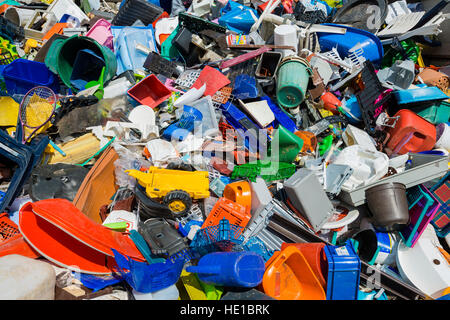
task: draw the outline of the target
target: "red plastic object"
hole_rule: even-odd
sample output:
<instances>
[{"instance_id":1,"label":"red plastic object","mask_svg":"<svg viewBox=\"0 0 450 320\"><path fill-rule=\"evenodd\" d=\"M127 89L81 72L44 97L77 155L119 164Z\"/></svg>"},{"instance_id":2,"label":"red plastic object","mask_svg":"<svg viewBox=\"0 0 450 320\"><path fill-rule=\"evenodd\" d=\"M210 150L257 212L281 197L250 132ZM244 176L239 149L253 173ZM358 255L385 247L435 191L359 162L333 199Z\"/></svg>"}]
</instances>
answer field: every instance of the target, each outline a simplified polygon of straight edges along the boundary
<instances>
[{"instance_id":1,"label":"red plastic object","mask_svg":"<svg viewBox=\"0 0 450 320\"><path fill-rule=\"evenodd\" d=\"M324 104L324 108L329 111L330 111L334 114L339 114L338 106L339 108L342 104L341 102L333 93L329 92L325 92L321 97L321 101L322 100Z\"/></svg>"},{"instance_id":2,"label":"red plastic object","mask_svg":"<svg viewBox=\"0 0 450 320\"><path fill-rule=\"evenodd\" d=\"M192 87L198 89L202 87L206 82L206 89L203 96L212 96L218 91L222 88L229 84L230 84L230 80L223 74L218 70L208 66L205 66L203 70L201 71L199 76L195 82Z\"/></svg>"},{"instance_id":3,"label":"red plastic object","mask_svg":"<svg viewBox=\"0 0 450 320\"><path fill-rule=\"evenodd\" d=\"M251 217L251 216L247 211L246 207L242 205L225 198L226 197L221 197L216 203L207 217L202 226L202 228L218 225L222 218L226 218L230 224L239 225L237 226L245 227L248 223Z\"/></svg>"},{"instance_id":4,"label":"red plastic object","mask_svg":"<svg viewBox=\"0 0 450 320\"><path fill-rule=\"evenodd\" d=\"M64 199L47 199L32 203L28 203L22 207L21 212L30 211L41 218L60 229L65 233L92 248L106 255L113 257L114 255L111 248L115 249L120 253L134 259L141 261L146 261L143 256L129 237L117 232L111 230L91 220L75 207L72 202ZM22 215L18 225L22 228L22 222L27 223ZM27 238L32 234L23 233L24 237Z\"/></svg>"},{"instance_id":5,"label":"red plastic object","mask_svg":"<svg viewBox=\"0 0 450 320\"><path fill-rule=\"evenodd\" d=\"M168 98L169 98L172 93L153 73L147 77L143 79L131 88L128 90L128 94L142 105L146 105L152 108L156 107Z\"/></svg>"},{"instance_id":6,"label":"red plastic object","mask_svg":"<svg viewBox=\"0 0 450 320\"><path fill-rule=\"evenodd\" d=\"M325 244L323 243L283 243L280 250L284 250L284 248L291 246L295 246L303 255L314 273L319 281L323 288L326 289L327 285L325 276L326 277L328 273L328 264L324 250Z\"/></svg>"},{"instance_id":7,"label":"red plastic object","mask_svg":"<svg viewBox=\"0 0 450 320\"><path fill-rule=\"evenodd\" d=\"M407 109L401 109L393 117L400 117L393 128L389 128L388 131L390 137L387 143L387 147L397 154L404 154L410 152L414 153L431 150L434 146L436 142L436 127L432 124L412 111Z\"/></svg>"},{"instance_id":8,"label":"red plastic object","mask_svg":"<svg viewBox=\"0 0 450 320\"><path fill-rule=\"evenodd\" d=\"M14 222L10 220L7 213L2 213L4 214L0 214L0 257L12 254L17 254L28 257L34 259L40 257L40 254L33 249L24 239L20 232L18 227Z\"/></svg>"}]
</instances>

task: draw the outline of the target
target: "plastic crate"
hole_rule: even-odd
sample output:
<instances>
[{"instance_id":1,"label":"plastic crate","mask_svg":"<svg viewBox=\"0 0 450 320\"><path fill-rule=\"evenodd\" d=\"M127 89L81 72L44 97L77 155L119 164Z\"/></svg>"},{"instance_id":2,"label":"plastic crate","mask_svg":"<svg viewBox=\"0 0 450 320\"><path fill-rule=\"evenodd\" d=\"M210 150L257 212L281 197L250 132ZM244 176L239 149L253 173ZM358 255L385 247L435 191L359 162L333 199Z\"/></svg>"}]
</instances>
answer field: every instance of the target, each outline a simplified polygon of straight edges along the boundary
<instances>
[{"instance_id":1,"label":"plastic crate","mask_svg":"<svg viewBox=\"0 0 450 320\"><path fill-rule=\"evenodd\" d=\"M126 0L126 2L121 6L119 11L112 21L111 24L115 26L129 26L139 19L145 24L143 25L148 25L152 23L163 13L163 9L145 0Z\"/></svg>"},{"instance_id":2,"label":"plastic crate","mask_svg":"<svg viewBox=\"0 0 450 320\"><path fill-rule=\"evenodd\" d=\"M58 77L49 70L44 63L42 63L24 59L16 59L4 68L3 75L5 82L7 91L9 95L20 94L26 94L31 89L37 86L43 86L48 87L56 93L59 93L59 82Z\"/></svg>"},{"instance_id":3,"label":"plastic crate","mask_svg":"<svg viewBox=\"0 0 450 320\"><path fill-rule=\"evenodd\" d=\"M441 205L431 222L435 229L438 236L441 237L446 237L450 231L450 173L447 173L441 180L430 189L430 191Z\"/></svg>"},{"instance_id":4,"label":"plastic crate","mask_svg":"<svg viewBox=\"0 0 450 320\"><path fill-rule=\"evenodd\" d=\"M224 218L228 220L230 224L234 224L239 226L243 228L247 225L251 217L251 214L247 212L246 207L223 197L221 197L216 203L206 219L202 227L209 227L220 224L220 221Z\"/></svg>"},{"instance_id":5,"label":"plastic crate","mask_svg":"<svg viewBox=\"0 0 450 320\"><path fill-rule=\"evenodd\" d=\"M360 278L361 262L350 241L347 241L345 246L335 246L327 245L324 249L328 263L327 290L327 300L357 300Z\"/></svg>"},{"instance_id":6,"label":"plastic crate","mask_svg":"<svg viewBox=\"0 0 450 320\"><path fill-rule=\"evenodd\" d=\"M21 238L22 236L16 224L10 220L7 213L2 213L4 214L0 214L0 246L15 239ZM1 194L0 197L1 199Z\"/></svg>"}]
</instances>

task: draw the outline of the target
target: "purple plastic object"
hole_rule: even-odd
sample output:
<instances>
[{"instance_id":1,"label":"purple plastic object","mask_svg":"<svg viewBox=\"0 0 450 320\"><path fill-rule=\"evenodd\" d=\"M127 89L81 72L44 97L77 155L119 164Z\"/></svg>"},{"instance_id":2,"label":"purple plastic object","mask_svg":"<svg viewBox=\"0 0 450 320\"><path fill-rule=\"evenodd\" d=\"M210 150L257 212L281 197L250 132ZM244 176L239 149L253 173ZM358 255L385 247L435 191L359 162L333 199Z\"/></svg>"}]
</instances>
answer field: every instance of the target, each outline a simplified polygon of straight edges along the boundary
<instances>
[{"instance_id":1,"label":"purple plastic object","mask_svg":"<svg viewBox=\"0 0 450 320\"><path fill-rule=\"evenodd\" d=\"M97 41L98 43L107 47L114 51L113 44L113 36L111 30L111 23L104 19L99 19L92 27L86 35L86 36L91 38Z\"/></svg>"}]
</instances>

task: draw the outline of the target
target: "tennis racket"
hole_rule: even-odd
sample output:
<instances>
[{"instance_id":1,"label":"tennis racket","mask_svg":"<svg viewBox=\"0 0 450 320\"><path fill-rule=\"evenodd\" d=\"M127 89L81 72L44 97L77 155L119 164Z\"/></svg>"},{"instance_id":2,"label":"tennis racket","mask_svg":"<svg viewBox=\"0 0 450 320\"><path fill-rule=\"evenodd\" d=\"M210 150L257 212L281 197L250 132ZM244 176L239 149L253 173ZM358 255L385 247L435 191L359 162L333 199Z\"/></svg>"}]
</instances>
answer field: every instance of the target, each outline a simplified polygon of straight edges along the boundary
<instances>
[{"instance_id":1,"label":"tennis racket","mask_svg":"<svg viewBox=\"0 0 450 320\"><path fill-rule=\"evenodd\" d=\"M55 94L49 87L39 86L33 88L27 92L22 101L19 108L19 117L22 127L22 143L25 143L36 134L46 129L45 127L55 113L57 99Z\"/></svg>"}]
</instances>

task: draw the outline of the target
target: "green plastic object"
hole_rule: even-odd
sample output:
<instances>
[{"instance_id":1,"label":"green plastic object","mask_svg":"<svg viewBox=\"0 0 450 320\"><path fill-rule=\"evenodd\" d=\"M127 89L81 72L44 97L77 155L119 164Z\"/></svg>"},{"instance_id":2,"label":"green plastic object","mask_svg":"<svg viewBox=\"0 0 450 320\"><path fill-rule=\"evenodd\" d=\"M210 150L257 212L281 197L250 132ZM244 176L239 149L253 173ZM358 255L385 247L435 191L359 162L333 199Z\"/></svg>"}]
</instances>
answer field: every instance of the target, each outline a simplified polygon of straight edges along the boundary
<instances>
[{"instance_id":1,"label":"green plastic object","mask_svg":"<svg viewBox=\"0 0 450 320\"><path fill-rule=\"evenodd\" d=\"M276 95L278 103L283 107L288 108L293 108L298 106L303 102L308 86L310 78L312 74L312 70L307 60L296 56L289 56L281 62L277 72L277 82Z\"/></svg>"},{"instance_id":2,"label":"green plastic object","mask_svg":"<svg viewBox=\"0 0 450 320\"><path fill-rule=\"evenodd\" d=\"M385 54L382 61L382 68L390 67L398 60L405 60L402 53L398 52L393 48L389 46L384 47ZM409 60L411 60L415 63L417 63L420 52L420 49L413 40L409 39L400 42L400 43L404 50Z\"/></svg>"},{"instance_id":3,"label":"green plastic object","mask_svg":"<svg viewBox=\"0 0 450 320\"><path fill-rule=\"evenodd\" d=\"M104 59L106 69L104 75L103 82L107 82L115 76L117 68L117 61L113 51L106 47L99 44L98 42L91 38L83 36L75 35L67 39L58 39L54 40L49 49L45 59L46 66L53 72L58 74L66 86L70 88L75 92L79 90L73 86L70 80L73 70L73 63L74 63L78 52L83 49L89 49L93 51Z\"/></svg>"},{"instance_id":4,"label":"green plastic object","mask_svg":"<svg viewBox=\"0 0 450 320\"><path fill-rule=\"evenodd\" d=\"M288 130L283 126L279 125L279 127L275 130L274 135L270 147L270 159L273 161L277 161L289 163L292 163L300 152L304 144L303 140L292 132ZM276 149L278 144L278 150Z\"/></svg>"},{"instance_id":5,"label":"green plastic object","mask_svg":"<svg viewBox=\"0 0 450 320\"><path fill-rule=\"evenodd\" d=\"M321 141L323 142L319 142L319 155L322 156L331 149L331 148L333 141L333 135L330 134Z\"/></svg>"},{"instance_id":6,"label":"green plastic object","mask_svg":"<svg viewBox=\"0 0 450 320\"><path fill-rule=\"evenodd\" d=\"M106 69L107 68L103 67L99 79L96 81L92 81L88 82L85 86L86 89L99 85L99 86L94 95L95 96L100 100L103 98L104 92L104 74Z\"/></svg>"},{"instance_id":7,"label":"green plastic object","mask_svg":"<svg viewBox=\"0 0 450 320\"><path fill-rule=\"evenodd\" d=\"M450 103L445 101L441 101L443 102L436 103L430 106L423 108L414 109L412 110L420 116L433 124L444 123L450 121Z\"/></svg>"},{"instance_id":8,"label":"green plastic object","mask_svg":"<svg viewBox=\"0 0 450 320\"><path fill-rule=\"evenodd\" d=\"M268 181L272 181L284 179L288 178L295 173L296 167L294 164L282 162L270 161L263 161L257 160L257 161L237 166L235 166L231 175L231 179L244 178L248 178L251 182L256 182L256 177L261 176L264 180Z\"/></svg>"},{"instance_id":9,"label":"green plastic object","mask_svg":"<svg viewBox=\"0 0 450 320\"><path fill-rule=\"evenodd\" d=\"M114 222L116 223L112 223L104 224L104 226L110 229L112 229L116 231L125 231L127 227L127 223L125 222Z\"/></svg>"},{"instance_id":10,"label":"green plastic object","mask_svg":"<svg viewBox=\"0 0 450 320\"><path fill-rule=\"evenodd\" d=\"M199 279L198 278L197 274L195 274L202 288L205 293L207 300L220 300L221 297L223 293L223 287L221 286L216 285L208 284L204 282Z\"/></svg>"},{"instance_id":11,"label":"green plastic object","mask_svg":"<svg viewBox=\"0 0 450 320\"><path fill-rule=\"evenodd\" d=\"M161 45L161 57L166 58L164 59L170 60L174 59L180 56L180 54L176 47L172 44L172 40L174 39L178 32L180 28L179 24L176 28L170 35Z\"/></svg>"}]
</instances>

